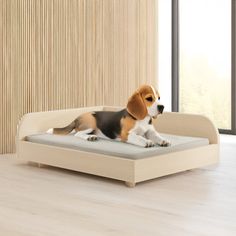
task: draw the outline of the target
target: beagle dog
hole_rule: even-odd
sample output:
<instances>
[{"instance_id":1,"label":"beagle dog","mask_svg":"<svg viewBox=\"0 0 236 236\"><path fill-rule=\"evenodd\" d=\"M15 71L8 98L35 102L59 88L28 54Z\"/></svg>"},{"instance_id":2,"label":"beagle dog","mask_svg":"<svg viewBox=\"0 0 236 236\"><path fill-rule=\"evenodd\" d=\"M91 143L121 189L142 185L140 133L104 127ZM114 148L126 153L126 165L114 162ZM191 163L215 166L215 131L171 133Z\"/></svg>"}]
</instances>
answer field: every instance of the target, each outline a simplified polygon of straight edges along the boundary
<instances>
[{"instance_id":1,"label":"beagle dog","mask_svg":"<svg viewBox=\"0 0 236 236\"><path fill-rule=\"evenodd\" d=\"M160 97L158 92L151 86L147 85L142 85L129 99L126 108L116 112L110 111L95 111L82 114L66 127L49 129L46 133L49 133L65 135L75 131L75 136L88 141L94 141L98 139L98 137L118 140L143 147L151 147L155 145L166 146L170 145L170 142L161 137L152 124L152 119L156 118L158 114L162 113L164 109L163 105L159 103Z\"/></svg>"}]
</instances>

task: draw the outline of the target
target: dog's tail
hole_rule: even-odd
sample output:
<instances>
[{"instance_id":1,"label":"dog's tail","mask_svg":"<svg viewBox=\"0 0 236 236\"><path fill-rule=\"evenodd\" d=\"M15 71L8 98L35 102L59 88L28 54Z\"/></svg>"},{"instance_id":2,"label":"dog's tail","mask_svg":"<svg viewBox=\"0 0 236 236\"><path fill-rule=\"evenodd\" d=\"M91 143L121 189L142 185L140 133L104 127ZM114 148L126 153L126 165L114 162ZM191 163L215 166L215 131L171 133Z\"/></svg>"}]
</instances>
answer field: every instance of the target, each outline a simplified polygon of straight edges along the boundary
<instances>
[{"instance_id":1,"label":"dog's tail","mask_svg":"<svg viewBox=\"0 0 236 236\"><path fill-rule=\"evenodd\" d=\"M64 135L68 134L75 128L76 124L76 122L74 121L67 126L60 128L52 128L47 131L48 134L55 134Z\"/></svg>"}]
</instances>

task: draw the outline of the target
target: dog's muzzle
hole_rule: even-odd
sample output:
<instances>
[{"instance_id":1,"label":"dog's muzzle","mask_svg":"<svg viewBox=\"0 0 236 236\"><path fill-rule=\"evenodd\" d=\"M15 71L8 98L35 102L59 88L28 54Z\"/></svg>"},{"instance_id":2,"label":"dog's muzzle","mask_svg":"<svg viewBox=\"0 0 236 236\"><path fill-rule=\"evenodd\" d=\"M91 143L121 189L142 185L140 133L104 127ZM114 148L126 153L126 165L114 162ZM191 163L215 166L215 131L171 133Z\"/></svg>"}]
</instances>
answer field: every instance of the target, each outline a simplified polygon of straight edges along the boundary
<instances>
[{"instance_id":1,"label":"dog's muzzle","mask_svg":"<svg viewBox=\"0 0 236 236\"><path fill-rule=\"evenodd\" d=\"M163 105L157 105L157 109L159 113L163 113L164 107Z\"/></svg>"}]
</instances>

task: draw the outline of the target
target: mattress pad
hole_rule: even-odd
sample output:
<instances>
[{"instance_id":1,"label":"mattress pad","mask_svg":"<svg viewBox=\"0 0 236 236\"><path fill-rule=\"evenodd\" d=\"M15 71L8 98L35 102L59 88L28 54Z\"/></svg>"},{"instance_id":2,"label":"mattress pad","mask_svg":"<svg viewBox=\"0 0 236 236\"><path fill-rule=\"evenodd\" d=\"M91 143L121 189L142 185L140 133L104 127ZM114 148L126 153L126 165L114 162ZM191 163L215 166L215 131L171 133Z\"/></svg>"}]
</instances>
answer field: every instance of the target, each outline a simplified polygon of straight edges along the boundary
<instances>
[{"instance_id":1,"label":"mattress pad","mask_svg":"<svg viewBox=\"0 0 236 236\"><path fill-rule=\"evenodd\" d=\"M98 140L93 142L89 141L83 140L73 135L58 135L42 133L31 135L26 137L26 141L47 145L60 147L65 148L78 150L88 152L97 153L109 156L110 155L118 157L136 160L139 159L166 154L171 152L182 151L188 149L195 148L200 146L204 146L209 144L208 138L181 136L166 134L161 134L163 138L165 138L171 141L171 145L167 147L163 147L157 146L146 148L137 146L123 142L99 138Z\"/></svg>"}]
</instances>

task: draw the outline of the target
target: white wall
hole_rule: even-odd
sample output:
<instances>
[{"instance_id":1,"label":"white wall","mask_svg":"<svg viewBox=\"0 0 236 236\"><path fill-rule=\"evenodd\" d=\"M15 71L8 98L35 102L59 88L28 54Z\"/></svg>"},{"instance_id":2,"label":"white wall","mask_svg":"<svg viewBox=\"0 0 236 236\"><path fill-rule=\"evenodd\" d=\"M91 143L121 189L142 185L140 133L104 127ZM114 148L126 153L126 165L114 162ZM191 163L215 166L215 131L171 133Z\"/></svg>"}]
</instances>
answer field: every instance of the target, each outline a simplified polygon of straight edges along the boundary
<instances>
[{"instance_id":1,"label":"white wall","mask_svg":"<svg viewBox=\"0 0 236 236\"><path fill-rule=\"evenodd\" d=\"M157 23L158 31L158 48L157 46L158 53L157 51L158 59L158 74L157 72L158 78L158 85L162 102L164 106L165 104L165 111L171 111L171 0L157 0L158 1L157 8L158 6L157 15L158 20L157 18L158 25Z\"/></svg>"}]
</instances>

